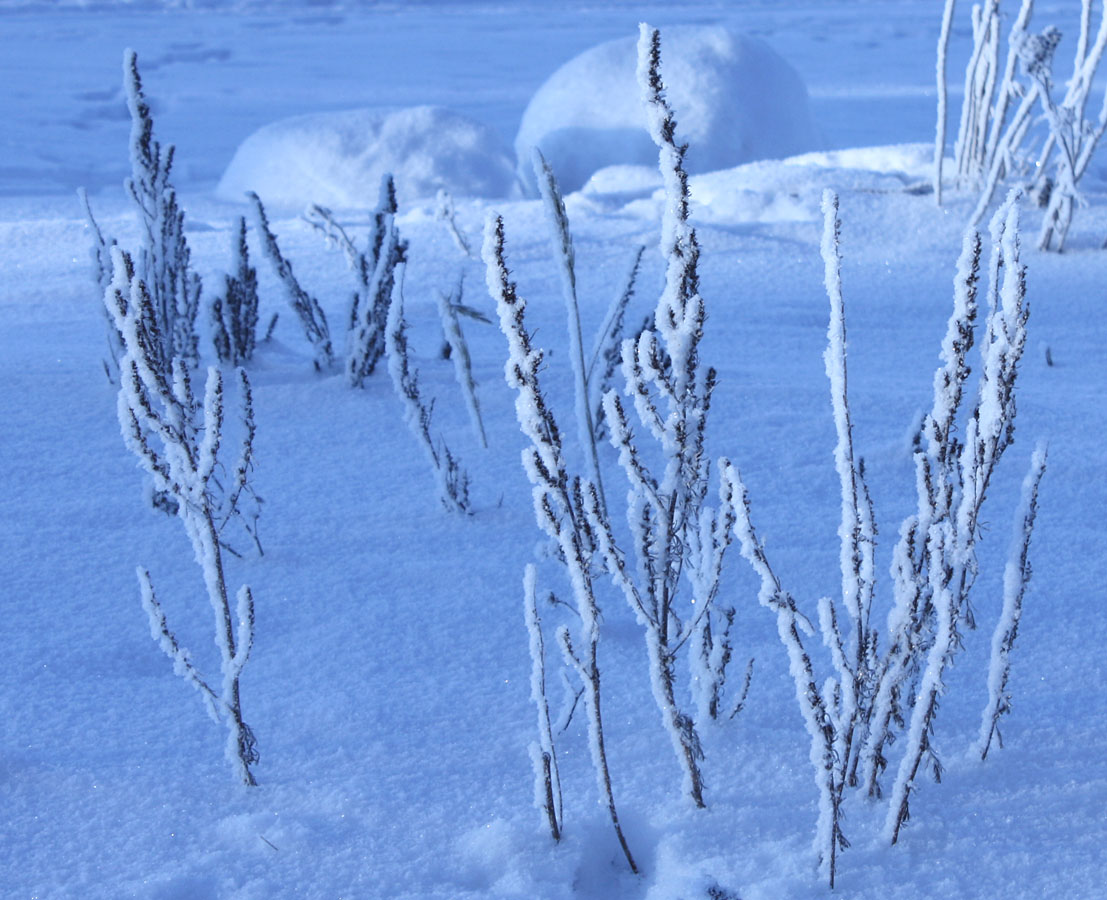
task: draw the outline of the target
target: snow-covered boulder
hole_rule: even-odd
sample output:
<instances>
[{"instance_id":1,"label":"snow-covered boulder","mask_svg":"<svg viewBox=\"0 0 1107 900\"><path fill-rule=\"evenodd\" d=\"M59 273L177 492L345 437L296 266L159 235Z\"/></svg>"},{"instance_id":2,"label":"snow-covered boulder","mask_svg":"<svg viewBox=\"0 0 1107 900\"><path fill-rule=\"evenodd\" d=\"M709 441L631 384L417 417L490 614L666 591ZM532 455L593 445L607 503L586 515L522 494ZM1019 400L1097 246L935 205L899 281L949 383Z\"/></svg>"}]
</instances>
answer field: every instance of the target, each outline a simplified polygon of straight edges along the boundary
<instances>
[{"instance_id":1,"label":"snow-covered boulder","mask_svg":"<svg viewBox=\"0 0 1107 900\"><path fill-rule=\"evenodd\" d=\"M662 29L662 74L677 120L678 138L691 144L686 161L689 172L714 171L754 160L780 158L819 148L822 142L810 114L806 86L794 69L762 41L721 27L676 26ZM580 189L594 172L612 165L657 165L657 152L648 134L636 76L637 39L627 38L604 43L582 53L556 71L535 94L525 111L515 142L518 175L530 195L537 193L531 161L532 148L538 146L553 168L564 192Z\"/></svg>"},{"instance_id":2,"label":"snow-covered boulder","mask_svg":"<svg viewBox=\"0 0 1107 900\"><path fill-rule=\"evenodd\" d=\"M381 175L392 172L401 206L418 198L433 197L442 188L457 196L506 197L514 190L514 172L510 153L489 127L441 107L421 106L391 110L367 109L304 115L274 122L253 133L240 145L215 191L221 199L242 200L246 191L255 191L267 205L299 209L313 203L336 208L364 208L376 205Z\"/></svg>"}]
</instances>

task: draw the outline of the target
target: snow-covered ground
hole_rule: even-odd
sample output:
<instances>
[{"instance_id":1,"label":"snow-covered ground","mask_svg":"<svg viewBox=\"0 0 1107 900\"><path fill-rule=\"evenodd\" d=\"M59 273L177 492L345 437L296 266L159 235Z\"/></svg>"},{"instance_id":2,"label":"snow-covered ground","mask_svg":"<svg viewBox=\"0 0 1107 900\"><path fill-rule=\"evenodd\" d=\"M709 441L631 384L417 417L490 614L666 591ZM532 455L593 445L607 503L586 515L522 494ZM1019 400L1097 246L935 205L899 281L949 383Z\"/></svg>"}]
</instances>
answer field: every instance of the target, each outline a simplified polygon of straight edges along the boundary
<instances>
[{"instance_id":1,"label":"snow-covered ground","mask_svg":"<svg viewBox=\"0 0 1107 900\"><path fill-rule=\"evenodd\" d=\"M502 378L507 343L497 327L464 318L490 448L474 438L450 362L442 360L436 295L465 275L465 302L494 319L481 265L459 251L428 198L402 198L398 226L410 245L405 298L415 362L437 426L472 477L473 515L448 515L384 371L352 391L340 373L313 373L311 351L252 235L264 322L279 311L277 330L249 367L257 410L257 486L263 554L227 562L232 584L250 583L257 603L257 641L241 687L244 715L259 739L258 788L237 786L221 753L222 734L149 636L134 567L147 566L179 636L208 673L218 668L202 581L179 521L152 511L116 420L115 391L104 378L105 324L89 268L90 235L73 189L86 186L99 224L125 246L138 246L138 222L123 196L129 126L121 81L123 48L136 49L160 140L174 145L191 255L210 296L230 264L232 225L246 207L214 194L238 147L262 126L292 117L370 108L441 107L482 124L509 154L525 109L546 78L581 51L656 24L721 24L764 40L805 80L823 150L692 177L708 323L701 355L718 370L708 449L741 465L759 531L786 587L813 619L817 598L840 593L835 433L823 360L828 313L820 251L822 189L840 191L851 409L879 520L877 620L888 612L890 549L915 500L911 426L930 399L963 228L975 198L952 190L940 210L927 193L939 10L923 2L483 3L50 3L31 0L0 6L0 423L0 562L0 896L16 898L713 898L765 900L827 896L812 850L817 794L786 656L747 566L731 549L721 592L735 608L735 683L749 657L756 660L747 707L733 720L704 730L707 810L691 809L651 694L641 632L621 596L603 579L601 640L606 734L616 797L642 875L629 873L597 795L581 714L557 740L565 795L565 839L555 846L532 802L530 664L522 604L523 565L537 560L542 587L568 593L535 523L512 396ZM946 767L940 786L921 778L898 846L880 841L885 806L848 793L838 893L851 898L1101 898L1107 879L1107 665L1107 477L1107 326L1101 313L1107 276L1107 165L1094 162L1065 255L1033 250L1040 211L1024 209L1031 337L1021 368L1016 439L989 489L974 606L978 622L949 676L933 743ZM648 245L630 322L652 310L662 283L660 177L633 161L601 170L568 199L585 335L597 330L636 244ZM555 263L540 202L456 194L457 225L475 249L490 209L505 216L508 261L548 364L542 374L564 434L575 435L568 343ZM982 763L969 753L985 703L988 656L1020 481L1039 438L1051 453L1031 553L1034 572L1013 657L1013 710L1003 723L1004 747ZM321 300L337 333L355 282L342 257L294 213L271 222L298 276ZM968 9L960 10L950 53L952 131L969 40ZM1073 33L1076 3L1040 2L1034 20ZM606 443L600 458L609 496L620 502L626 480ZM376 192L338 218L362 242Z\"/></svg>"}]
</instances>

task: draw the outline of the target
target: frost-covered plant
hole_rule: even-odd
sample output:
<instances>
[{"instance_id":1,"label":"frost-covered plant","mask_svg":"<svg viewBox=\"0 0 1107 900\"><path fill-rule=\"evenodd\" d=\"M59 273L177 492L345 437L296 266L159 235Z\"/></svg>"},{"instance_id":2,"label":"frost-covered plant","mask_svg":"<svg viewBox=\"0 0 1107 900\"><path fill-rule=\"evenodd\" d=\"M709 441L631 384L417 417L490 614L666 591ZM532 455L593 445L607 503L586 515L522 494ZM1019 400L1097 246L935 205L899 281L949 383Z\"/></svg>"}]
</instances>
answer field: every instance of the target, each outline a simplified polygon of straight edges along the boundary
<instances>
[{"instance_id":1,"label":"frost-covered plant","mask_svg":"<svg viewBox=\"0 0 1107 900\"><path fill-rule=\"evenodd\" d=\"M407 244L400 237L395 224L395 216L398 210L394 182L391 174L385 174L381 180L378 205L373 212L366 250L360 250L329 209L318 205L311 206L305 217L306 221L325 238L329 245L338 246L343 252L358 281L358 288L353 295L349 307L346 370L347 379L352 387L361 387L368 376L372 374L385 351L385 325L391 300L396 268L406 257Z\"/></svg>"},{"instance_id":2,"label":"frost-covered plant","mask_svg":"<svg viewBox=\"0 0 1107 900\"><path fill-rule=\"evenodd\" d=\"M532 163L550 231L552 250L557 261L569 335L569 354L573 375L575 411L579 443L586 457L590 478L596 487L602 505L606 510L606 501L600 469L593 415L590 401L576 283L575 254L565 205L553 171L538 148L533 148Z\"/></svg>"},{"instance_id":3,"label":"frost-covered plant","mask_svg":"<svg viewBox=\"0 0 1107 900\"><path fill-rule=\"evenodd\" d=\"M1002 611L994 631L988 681L989 699L982 716L980 733L975 748L982 760L987 758L993 738L998 739L1002 748L1002 738L998 726L1000 717L1010 711L1011 706L1008 688L1010 672L1010 654L1016 640L1025 592L1031 576L1029 546L1037 510L1040 483L1046 467L1047 455L1044 445L1040 445L1032 458L1031 466L1023 482L1021 507L1016 517L1014 534L1004 576L1004 597Z\"/></svg>"},{"instance_id":4,"label":"frost-covered plant","mask_svg":"<svg viewBox=\"0 0 1107 900\"><path fill-rule=\"evenodd\" d=\"M594 484L569 476L563 451L561 433L538 380L544 353L534 347L525 323L525 300L519 296L506 266L503 219L493 214L486 225L482 255L485 263L487 287L496 302L501 328L508 342L508 358L505 368L506 381L516 394L515 406L520 428L530 443L522 452L523 467L531 483L535 517L540 528L556 543L572 587L573 607L581 624L576 647L567 628L561 627L556 635L566 663L582 684L588 721L589 743L601 797L605 800L617 838L632 871L639 871L623 834L618 815L606 753L601 708L601 677L598 659L599 609L595 598L592 563L596 539L590 524L601 504Z\"/></svg>"},{"instance_id":5,"label":"frost-covered plant","mask_svg":"<svg viewBox=\"0 0 1107 900\"><path fill-rule=\"evenodd\" d=\"M193 393L188 367L182 358L174 357L169 375L158 368L163 348L154 302L129 256L118 248L112 248L114 277L103 299L120 334L125 352L121 359L118 413L124 441L151 477L157 490L173 498L200 567L214 618L214 638L220 652L221 684L217 690L209 685L169 627L146 570L139 568L140 586L153 637L173 662L174 670L196 687L213 719L227 726L226 754L240 780L248 786L256 783L250 767L259 760L254 735L242 717L239 682L253 643L254 605L249 587L241 587L232 606L223 566L220 533L225 511L235 509L252 469L254 426L249 382L243 369L238 370L245 436L229 504L222 502L217 476L224 418L224 379L217 368L209 368L202 404Z\"/></svg>"},{"instance_id":6,"label":"frost-covered plant","mask_svg":"<svg viewBox=\"0 0 1107 900\"><path fill-rule=\"evenodd\" d=\"M875 583L874 570L875 524L863 466L854 453L846 361L846 332L840 268L838 198L829 190L823 196L824 230L821 248L824 264L824 280L830 306L827 349L824 356L837 438L834 455L841 496L839 535L842 602L850 622L844 635L833 600L825 597L818 602L821 639L830 652L834 676L818 686L813 664L803 642L803 635L814 637L814 626L803 616L773 570L752 524L748 494L737 467L723 462L723 477L735 499L734 531L744 556L760 580L759 602L776 613L778 632L786 651L800 709L810 740L809 754L819 795L819 812L814 843L821 871L833 889L837 873L837 854L850 845L841 828L844 789L851 776L868 706L868 691L875 667L876 642L869 623Z\"/></svg>"},{"instance_id":7,"label":"frost-covered plant","mask_svg":"<svg viewBox=\"0 0 1107 900\"><path fill-rule=\"evenodd\" d=\"M482 447L487 449L488 443L481 414L480 405L476 392L476 385L472 372L471 354L459 321L458 312L463 307L462 303L464 284L464 278L460 276L452 293L438 292L438 310L450 357L454 364L456 378L461 389L472 426Z\"/></svg>"},{"instance_id":8,"label":"frost-covered plant","mask_svg":"<svg viewBox=\"0 0 1107 900\"><path fill-rule=\"evenodd\" d=\"M1007 52L1002 71L1000 67L1001 19L998 0L986 0L985 4L972 6L973 51L966 67L964 95L955 152L958 176L962 182L990 195L996 181L1013 171L1014 156L1025 137L1035 100L1016 79L1019 50L1025 38L1033 4L1031 0L1023 0L1018 15L1009 33ZM1011 104L1021 98L1020 105L1012 116Z\"/></svg>"},{"instance_id":9,"label":"frost-covered plant","mask_svg":"<svg viewBox=\"0 0 1107 900\"><path fill-rule=\"evenodd\" d=\"M945 151L947 120L947 56L949 40L952 29L952 23L955 0L946 0L938 44L936 68L938 101L935 143L934 174L934 191L937 204L941 207L942 199L942 179Z\"/></svg>"},{"instance_id":10,"label":"frost-covered plant","mask_svg":"<svg viewBox=\"0 0 1107 900\"><path fill-rule=\"evenodd\" d=\"M254 223L261 241L264 255L270 260L275 272L286 292L289 304L297 316L309 341L314 349L314 366L317 371L327 371L334 365L334 358L330 332L326 317L317 299L304 289L294 275L291 262L284 257L269 224L262 202L256 193L251 192L247 195L253 205Z\"/></svg>"},{"instance_id":11,"label":"frost-covered plant","mask_svg":"<svg viewBox=\"0 0 1107 900\"><path fill-rule=\"evenodd\" d=\"M935 410L924 426L928 445L926 460L916 459L923 478L929 475L929 490L921 483L919 516L911 538L917 555L913 585L902 599L909 604L916 593L922 595L913 610L897 600L893 618L911 610L915 617L932 611L932 622L922 626L908 623L899 626L916 649L929 642L924 662L920 649L913 650L913 664L922 671L912 704L899 768L891 790L885 833L893 844L909 814L909 798L924 760L930 759L936 776L941 768L930 741L943 685L942 677L959 646L958 622L973 622L969 596L977 573L976 550L980 513L994 469L1014 436L1016 370L1025 346L1027 317L1025 269L1021 263L1018 227L1018 195L1013 193L991 220L992 257L989 265L988 308L975 405L965 422L963 441L957 442L944 422L952 423L963 394L960 387L943 389L949 367L960 369L965 362L957 362L958 350L946 354L947 367L935 380ZM913 526L905 522L905 536Z\"/></svg>"},{"instance_id":12,"label":"frost-covered plant","mask_svg":"<svg viewBox=\"0 0 1107 900\"><path fill-rule=\"evenodd\" d=\"M105 237L93 215L85 188L80 188L77 193L94 240L90 249L91 271L96 287L98 297L102 298L111 284L113 277L111 255L111 247L116 246L116 241ZM119 361L124 353L121 335L115 325L113 316L101 305L106 316L108 356L103 362L105 373L110 383L116 383Z\"/></svg>"},{"instance_id":13,"label":"frost-covered plant","mask_svg":"<svg viewBox=\"0 0 1107 900\"><path fill-rule=\"evenodd\" d=\"M836 196L824 196L825 229L822 249L832 313L826 362L838 439L835 454L842 500L840 568L844 622L830 598L819 602L819 629L834 674L820 684L803 638L815 636L815 627L801 614L772 569L753 528L746 489L735 466L723 466L737 502L736 537L761 583L760 602L776 612L801 710L811 741L810 753L820 797L815 843L823 873L834 885L838 852L849 845L842 833L842 803L847 785L877 797L891 742L902 749L890 795L884 835L894 844L909 815L909 800L923 769L942 770L932 741L946 671L960 646L960 626L973 623L970 596L977 572L976 545L980 532L980 514L995 467L1014 437L1016 369L1026 341L1025 272L1019 257L1017 193L1012 195L992 220L987 311L975 403L963 412L969 372L968 354L974 342L982 240L972 229L966 234L955 280L954 303L934 380L932 409L924 418L915 461L918 510L902 523L892 563L892 605L880 653L871 615L875 586L873 552L876 531L862 463L854 454L848 401L845 326L838 247L840 226ZM1001 706L1015 615L1030 573L1026 555L1035 502L1024 499L1017 549L1007 572L1006 607L994 642L989 727ZM1044 465L1044 455L1036 454L1024 494L1034 498Z\"/></svg>"},{"instance_id":14,"label":"frost-covered plant","mask_svg":"<svg viewBox=\"0 0 1107 900\"><path fill-rule=\"evenodd\" d=\"M124 185L139 213L143 231L142 245L135 258L138 277L146 284L161 336L159 356L161 370L168 375L173 359L181 358L191 366L198 362L198 341L195 329L201 290L201 279L190 267L190 253L184 233L184 213L179 207L175 190L169 181L174 155L174 146L163 149L153 136L153 122L149 106L143 94L135 51L126 50L124 62L124 86L132 123L130 140L131 176Z\"/></svg>"},{"instance_id":15,"label":"frost-covered plant","mask_svg":"<svg viewBox=\"0 0 1107 900\"><path fill-rule=\"evenodd\" d=\"M999 68L1000 22L999 0L989 0L985 6L973 6L974 48L966 70L965 95L956 152L959 180L980 193L970 220L974 225L983 220L1002 182L1031 168L1023 149L1035 124L1035 111L1039 104L1047 127L1042 149L1033 168L1031 192L1047 210L1039 238L1039 248L1062 250L1075 206L1081 202L1077 187L1107 126L1107 94L1099 118L1093 123L1086 118L1086 105L1093 81L1107 44L1107 2L1102 5L1099 27L1093 42L1091 33L1093 0L1081 0L1080 31L1074 52L1073 71L1060 104L1053 98L1053 62L1062 34L1052 25L1036 35L1028 30L1034 2L1024 0L1008 35L1006 59L1001 73ZM948 0L939 49L939 137L936 141L936 178L940 178L944 120L944 51L952 0ZM1057 163L1051 173L1049 164L1055 151L1059 151Z\"/></svg>"},{"instance_id":16,"label":"frost-covered plant","mask_svg":"<svg viewBox=\"0 0 1107 900\"><path fill-rule=\"evenodd\" d=\"M124 90L131 119L129 146L131 174L123 184L139 215L142 237L141 246L133 256L138 276L146 285L157 326L158 344L151 348L156 366L163 376L169 377L174 359L182 359L189 365L198 364L199 356L195 325L200 303L201 279L191 267L191 255L184 233L184 214L178 204L176 192L169 180L174 158L174 146L163 148L153 135L153 121L149 105L144 96L135 51L128 49L124 55ZM94 275L101 297L112 279L110 249L116 242L105 238L92 216L86 193L82 190L79 195L93 233ZM112 360L108 367L110 379L123 350L118 337L109 331L108 339Z\"/></svg>"},{"instance_id":17,"label":"frost-covered plant","mask_svg":"<svg viewBox=\"0 0 1107 900\"><path fill-rule=\"evenodd\" d=\"M456 212L452 196L445 189L441 189L437 192L435 215L436 219L443 222L458 249L468 258L476 259L468 240L459 227L456 220Z\"/></svg>"},{"instance_id":18,"label":"frost-covered plant","mask_svg":"<svg viewBox=\"0 0 1107 900\"><path fill-rule=\"evenodd\" d=\"M251 361L256 344L256 333L258 318L258 298L256 270L250 266L246 237L246 223L244 217L239 217L232 247L232 273L225 276L224 292L212 300L210 313L212 322L213 339L218 361L235 366Z\"/></svg>"},{"instance_id":19,"label":"frost-covered plant","mask_svg":"<svg viewBox=\"0 0 1107 900\"><path fill-rule=\"evenodd\" d=\"M395 223L397 204L394 184L391 174L382 177L378 207L374 213L366 252L358 256L357 270L362 284L361 293L354 295L350 316L350 336L347 360L347 377L352 386L359 387L372 372L383 353L386 338L383 332L392 300L397 268L406 258L407 243L400 238Z\"/></svg>"},{"instance_id":20,"label":"frost-covered plant","mask_svg":"<svg viewBox=\"0 0 1107 900\"><path fill-rule=\"evenodd\" d=\"M607 436L603 398L614 385L616 372L621 368L623 338L627 311L634 294L645 245L637 245L631 255L631 262L594 341L586 376L590 403L592 407L595 436L598 442ZM651 317L646 317L633 335L635 342L650 325Z\"/></svg>"},{"instance_id":21,"label":"frost-covered plant","mask_svg":"<svg viewBox=\"0 0 1107 900\"><path fill-rule=\"evenodd\" d=\"M1040 98L1045 105L1051 104L1049 79L1054 53L1062 35L1056 28L1049 27L1039 36L1026 31L1032 4L1025 1L1019 19L1009 39L1008 77L1004 80L1008 88L1002 97L1008 99L1021 98L1008 126L992 152L987 156L984 179L975 181L975 186L981 188L979 199L970 220L974 226L983 219L1003 179L1026 168L1026 163L1019 160L1018 155L1032 125L1035 105ZM1015 80L1016 67L1030 79L1026 85Z\"/></svg>"},{"instance_id":22,"label":"frost-covered plant","mask_svg":"<svg viewBox=\"0 0 1107 900\"><path fill-rule=\"evenodd\" d=\"M654 328L622 343L622 374L640 424L659 445L663 472L654 474L632 431L624 405L614 390L604 397L606 424L628 481L627 516L636 562L633 572L615 545L609 526L597 519L593 524L607 568L644 629L654 695L683 771L683 792L698 806L703 806L702 748L694 720L677 698L675 666L679 652L686 646L701 718L717 715L725 668L731 654L729 628L734 613L715 607L723 557L730 540L734 514L730 493L721 484L718 510L705 505L710 472L704 444L715 371L700 366L698 353L706 312L699 290L699 242L688 220L689 192L683 161L686 146L675 143L675 119L666 99L660 71L660 34L643 24L638 49L638 77L651 135L657 147L667 200L662 223L661 250L667 264L666 283L655 310ZM690 591L682 606L681 584L688 579Z\"/></svg>"},{"instance_id":23,"label":"frost-covered plant","mask_svg":"<svg viewBox=\"0 0 1107 900\"><path fill-rule=\"evenodd\" d=\"M1027 64L1028 73L1038 87L1038 92L1049 127L1049 134L1039 162L1039 178L1045 177L1052 153L1057 150L1058 158L1050 188L1038 244L1039 249L1062 251L1075 208L1081 201L1078 186L1107 127L1107 91L1098 119L1093 123L1086 119L1086 105L1096 71L1107 46L1107 1L1103 6L1096 40L1090 44L1091 0L1083 0L1080 36L1074 60L1074 71L1062 102L1058 105L1052 97L1052 77L1048 62L1052 54L1042 52L1043 64L1035 64L1036 59ZM1053 36L1048 29L1039 40L1047 45Z\"/></svg>"},{"instance_id":24,"label":"frost-covered plant","mask_svg":"<svg viewBox=\"0 0 1107 900\"><path fill-rule=\"evenodd\" d=\"M524 575L524 609L532 663L531 684L531 698L537 709L539 741L532 743L531 754L535 772L535 803L543 812L555 841L560 841L563 825L563 812L560 779L547 692L544 642L536 596L536 568L531 564L527 564Z\"/></svg>"},{"instance_id":25,"label":"frost-covered plant","mask_svg":"<svg viewBox=\"0 0 1107 900\"><path fill-rule=\"evenodd\" d=\"M834 454L841 499L841 516L839 527L841 594L848 621L846 629L842 628L832 599L823 597L819 605L819 621L824 643L829 648L836 678L832 691L824 691L835 737L834 750L835 767L831 775L837 795L833 803L840 804L844 785L852 778L857 756L860 723L867 717L868 698L876 667L876 634L869 625L875 587L874 559L876 532L872 502L865 478L863 462L854 452L852 416L849 409L845 314L841 280L840 225L837 196L828 191L823 198L825 224L821 250L824 262L824 283L830 303L828 346L823 358L831 390L831 401L837 439ZM833 809L838 846L846 846L840 832L838 809Z\"/></svg>"},{"instance_id":26,"label":"frost-covered plant","mask_svg":"<svg viewBox=\"0 0 1107 900\"><path fill-rule=\"evenodd\" d=\"M562 548L576 590L581 590L579 568L587 572L587 596L592 598L591 556L597 556L643 627L653 695L683 774L683 792L698 807L704 806L703 751L695 720L677 693L676 663L682 650L687 650L696 702L702 719L718 717L730 650L729 630L734 611L715 606L724 553L730 542L734 513L726 485L721 483L718 511L705 505L710 473L703 446L715 371L700 369L697 350L706 313L698 291L698 242L688 220L688 189L682 148L674 142L675 121L664 97L660 73L660 37L644 25L639 50L639 78L668 194L660 248L668 264L666 285L653 318L654 330L643 330L636 340L622 341L619 353L626 390L644 427L658 443L663 475L654 475L634 436L623 404L615 390L603 397L607 428L629 482L626 512L636 561L630 565L618 546L607 507L595 478L570 478L561 455L560 437L549 461L536 450L523 461L544 507L535 501L540 526L560 542L568 529L578 536L580 561ZM567 307L580 439L594 474L599 472L590 413L589 380L622 325L643 250L637 248L628 275L595 345L591 364L586 366L580 342L572 241L563 203L552 173L538 153L533 159L549 219ZM501 325L518 360L516 344L530 345L515 333L523 325L502 259L502 222L486 231L485 254L489 287L500 308ZM523 362L509 363L509 382L521 392L516 406L520 423L536 447L551 441L548 410L538 388L525 380ZM536 425L532 418L537 403L545 411ZM549 506L549 496L560 497L560 507ZM549 468L554 461L562 468L559 475Z\"/></svg>"},{"instance_id":27,"label":"frost-covered plant","mask_svg":"<svg viewBox=\"0 0 1107 900\"><path fill-rule=\"evenodd\" d=\"M850 846L841 831L842 784L838 777L839 769L837 751L840 736L828 705L832 702L832 690L820 692L810 657L803 644L803 635L814 636L813 625L799 610L792 596L785 591L770 564L752 523L748 493L737 467L724 461L721 466L724 478L735 501L736 516L734 530L742 555L752 567L760 582L758 598L761 605L775 612L779 637L784 645L789 659L789 671L793 679L798 703L810 741L810 756L819 797L819 810L814 845L819 861L820 870L833 889L836 877L838 851Z\"/></svg>"},{"instance_id":28,"label":"frost-covered plant","mask_svg":"<svg viewBox=\"0 0 1107 900\"><path fill-rule=\"evenodd\" d=\"M442 505L452 512L468 513L470 509L468 493L469 478L443 440L434 440L431 431L431 418L433 403L428 405L423 399L418 384L418 374L410 362L403 311L403 278L405 263L400 263L396 269L391 302L385 326L385 339L389 370L396 393L403 405L405 420L425 452L434 472Z\"/></svg>"}]
</instances>

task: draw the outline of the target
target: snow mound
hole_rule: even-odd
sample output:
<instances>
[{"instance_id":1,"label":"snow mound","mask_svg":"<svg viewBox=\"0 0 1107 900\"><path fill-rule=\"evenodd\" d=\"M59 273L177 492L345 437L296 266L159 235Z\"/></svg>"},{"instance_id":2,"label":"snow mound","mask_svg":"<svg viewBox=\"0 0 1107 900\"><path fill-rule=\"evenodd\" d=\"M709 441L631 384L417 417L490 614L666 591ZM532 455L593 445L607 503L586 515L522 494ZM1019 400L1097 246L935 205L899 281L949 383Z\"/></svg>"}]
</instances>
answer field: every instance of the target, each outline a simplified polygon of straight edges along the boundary
<instances>
[{"instance_id":1,"label":"snow mound","mask_svg":"<svg viewBox=\"0 0 1107 900\"><path fill-rule=\"evenodd\" d=\"M662 74L678 124L678 138L691 144L686 161L689 172L707 172L761 159L775 159L819 148L822 144L810 113L805 85L790 65L760 40L719 27L677 26L662 31ZM538 146L555 171L564 192L580 189L594 172L612 165L656 165L657 151L648 135L636 77L637 39L624 38L594 46L561 67L539 88L526 109L515 142L518 175L529 195L538 195L530 159L532 148Z\"/></svg>"},{"instance_id":2,"label":"snow mound","mask_svg":"<svg viewBox=\"0 0 1107 900\"><path fill-rule=\"evenodd\" d=\"M729 225L790 222L822 222L821 201L823 190L829 187L842 194L857 193L865 195L924 194L932 190L929 179L933 168L933 145L918 143L808 153L782 160L763 160L692 176L689 180L692 219L698 224ZM633 216L656 221L661 216L666 198L656 167L614 166L595 172L580 190L567 198L566 203L576 210Z\"/></svg>"},{"instance_id":3,"label":"snow mound","mask_svg":"<svg viewBox=\"0 0 1107 900\"><path fill-rule=\"evenodd\" d=\"M663 186L663 179L657 166L616 165L601 169L593 173L581 188L583 194L608 197L619 196L627 196L634 197L652 193Z\"/></svg>"},{"instance_id":4,"label":"snow mound","mask_svg":"<svg viewBox=\"0 0 1107 900\"><path fill-rule=\"evenodd\" d=\"M931 143L908 143L900 144L862 147L827 151L815 151L792 157L785 161L792 165L841 169L864 170L877 173L898 173L904 176L924 181L932 180L934 168L934 149Z\"/></svg>"},{"instance_id":5,"label":"snow mound","mask_svg":"<svg viewBox=\"0 0 1107 900\"><path fill-rule=\"evenodd\" d=\"M929 192L933 147L923 143L806 154L779 161L759 161L730 169L692 177L689 182L693 213L696 221L715 224L766 223L792 221L822 222L821 201L823 190L829 187L842 194L916 194ZM664 201L663 192L657 192L653 198L658 205Z\"/></svg>"},{"instance_id":6,"label":"snow mound","mask_svg":"<svg viewBox=\"0 0 1107 900\"><path fill-rule=\"evenodd\" d=\"M391 110L365 109L304 115L274 122L253 133L240 145L215 190L218 198L240 202L247 191L255 191L268 206L300 209L313 203L335 208L364 208L376 204L382 174L393 173L401 205L444 189L457 196L505 197L513 191L514 175L509 152L489 127L441 107L422 106Z\"/></svg>"}]
</instances>

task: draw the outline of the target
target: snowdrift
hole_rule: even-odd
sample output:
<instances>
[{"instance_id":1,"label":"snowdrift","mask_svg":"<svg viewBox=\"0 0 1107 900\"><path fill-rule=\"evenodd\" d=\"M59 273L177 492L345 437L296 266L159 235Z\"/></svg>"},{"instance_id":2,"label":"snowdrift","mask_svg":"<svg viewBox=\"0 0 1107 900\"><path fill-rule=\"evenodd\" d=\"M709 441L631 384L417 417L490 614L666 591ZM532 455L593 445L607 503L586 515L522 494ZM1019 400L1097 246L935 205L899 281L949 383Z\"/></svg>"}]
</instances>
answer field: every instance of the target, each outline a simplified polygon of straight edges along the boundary
<instances>
[{"instance_id":1,"label":"snowdrift","mask_svg":"<svg viewBox=\"0 0 1107 900\"><path fill-rule=\"evenodd\" d=\"M829 186L839 191L873 194L930 194L933 150L931 144L915 143L807 153L782 160L763 160L693 176L689 180L693 218L696 223L724 226L781 222L819 222L822 193ZM594 173L567 201L575 213L632 215L653 222L661 216L666 200L657 167L623 165L604 168Z\"/></svg>"},{"instance_id":2,"label":"snowdrift","mask_svg":"<svg viewBox=\"0 0 1107 900\"><path fill-rule=\"evenodd\" d=\"M250 135L239 147L215 190L218 198L240 202L247 191L255 191L269 207L297 210L314 203L334 208L362 208L375 205L382 175L389 172L394 176L401 205L418 198L433 196L442 188L457 196L505 197L512 191L514 178L510 155L495 134L482 124L441 107L421 106L394 110L364 109L303 115L271 123Z\"/></svg>"},{"instance_id":3,"label":"snowdrift","mask_svg":"<svg viewBox=\"0 0 1107 900\"><path fill-rule=\"evenodd\" d=\"M721 27L681 26L664 29L665 88L677 119L680 138L690 144L686 167L692 173L723 169L754 160L785 157L820 148L820 138L809 109L806 86L793 68L762 41ZM533 147L541 148L565 191L580 189L594 172L612 165L656 165L657 152L646 131L636 76L636 38L606 42L582 53L555 72L534 95L525 112L515 142L518 176L531 196L537 195L530 159Z\"/></svg>"}]
</instances>

